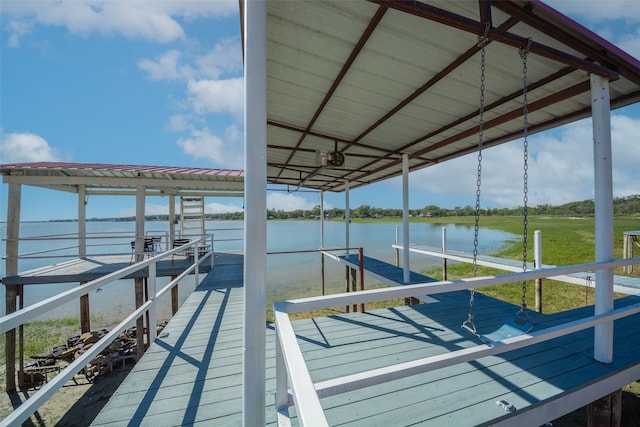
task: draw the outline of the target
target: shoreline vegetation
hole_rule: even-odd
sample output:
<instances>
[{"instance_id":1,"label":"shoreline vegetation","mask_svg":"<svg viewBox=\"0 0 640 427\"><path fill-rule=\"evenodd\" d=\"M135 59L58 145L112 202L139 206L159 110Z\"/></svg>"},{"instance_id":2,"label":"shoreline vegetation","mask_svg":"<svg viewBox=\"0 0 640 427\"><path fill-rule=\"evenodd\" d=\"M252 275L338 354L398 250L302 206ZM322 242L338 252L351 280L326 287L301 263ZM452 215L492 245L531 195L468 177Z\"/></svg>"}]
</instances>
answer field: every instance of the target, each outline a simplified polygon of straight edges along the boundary
<instances>
[{"instance_id":1,"label":"shoreline vegetation","mask_svg":"<svg viewBox=\"0 0 640 427\"><path fill-rule=\"evenodd\" d=\"M594 200L582 200L555 206L545 204L527 208L529 216L578 217L593 217L595 210ZM429 205L419 209L409 209L409 213L412 218L445 218L475 216L475 206L455 207L451 209L443 208L433 205ZM396 220L402 217L402 209L384 208L378 208L367 205L363 205L350 209L350 219L355 220ZM313 209L288 211L272 209L267 210L267 219L320 219L320 206L316 205ZM613 198L614 215L640 215L640 194ZM480 208L480 216L515 216L522 215L523 206L513 208ZM241 220L245 217L242 211L225 213L205 214L205 220ZM124 222L135 221L135 216L121 217L87 218L87 222L109 221L114 222ZM325 210L325 219L344 219L346 209L333 208ZM169 221L169 215L148 215L144 217L146 221ZM77 222L77 219L53 219L42 221L24 221L27 222Z\"/></svg>"}]
</instances>

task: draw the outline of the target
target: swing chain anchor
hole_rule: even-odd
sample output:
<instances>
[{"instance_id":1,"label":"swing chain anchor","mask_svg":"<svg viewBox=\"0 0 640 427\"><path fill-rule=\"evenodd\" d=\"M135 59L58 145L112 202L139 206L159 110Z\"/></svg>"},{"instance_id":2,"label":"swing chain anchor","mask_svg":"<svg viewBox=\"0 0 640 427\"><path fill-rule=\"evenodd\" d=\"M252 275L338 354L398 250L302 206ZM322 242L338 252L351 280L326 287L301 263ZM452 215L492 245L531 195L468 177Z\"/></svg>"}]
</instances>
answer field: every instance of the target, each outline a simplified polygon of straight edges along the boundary
<instances>
[{"instance_id":1,"label":"swing chain anchor","mask_svg":"<svg viewBox=\"0 0 640 427\"><path fill-rule=\"evenodd\" d=\"M519 50L520 56L523 59L529 54L532 43L532 37L530 37L527 39L527 43L525 47Z\"/></svg>"},{"instance_id":2,"label":"swing chain anchor","mask_svg":"<svg viewBox=\"0 0 640 427\"><path fill-rule=\"evenodd\" d=\"M523 303L519 311L515 314L514 319L514 323L519 326L524 327L523 332L528 333L533 327L532 321L530 317L525 303Z\"/></svg>"},{"instance_id":3,"label":"swing chain anchor","mask_svg":"<svg viewBox=\"0 0 640 427\"><path fill-rule=\"evenodd\" d=\"M478 37L477 47L483 47L487 44L489 40L488 36L491 28L491 23L486 21L485 26L484 33Z\"/></svg>"}]
</instances>

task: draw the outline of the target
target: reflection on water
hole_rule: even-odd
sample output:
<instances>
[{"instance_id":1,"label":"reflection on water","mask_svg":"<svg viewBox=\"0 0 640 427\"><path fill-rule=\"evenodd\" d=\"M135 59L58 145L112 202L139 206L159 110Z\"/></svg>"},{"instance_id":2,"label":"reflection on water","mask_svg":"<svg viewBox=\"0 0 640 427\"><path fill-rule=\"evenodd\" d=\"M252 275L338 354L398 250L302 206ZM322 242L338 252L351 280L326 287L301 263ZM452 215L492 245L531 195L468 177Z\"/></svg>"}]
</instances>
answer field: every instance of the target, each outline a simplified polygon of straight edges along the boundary
<instances>
[{"instance_id":1,"label":"reflection on water","mask_svg":"<svg viewBox=\"0 0 640 427\"><path fill-rule=\"evenodd\" d=\"M320 294L321 273L319 253L269 255L267 261L267 293L269 301ZM268 221L267 226L268 252L317 249L321 247L320 221L290 221ZM350 247L363 247L365 255L395 264L395 251L391 246L395 240L397 223L352 223L350 227ZM123 317L134 310L134 286L132 280L122 280L114 283L89 296L93 315L102 317L106 320ZM130 240L136 225L132 222L96 222L87 222L87 233L104 233L118 238L89 240L88 253L130 253ZM207 230L215 230L215 249L221 251L242 249L242 229L242 221L207 221ZM20 237L73 233L77 233L77 222L29 222L21 224ZM441 247L441 226L427 223L411 223L410 228L411 244ZM468 252L473 251L473 226L451 225L447 226L447 249ZM25 286L25 305L29 305L75 287L77 283ZM493 253L508 240L514 238L513 234L487 229L480 229L479 253ZM325 248L345 248L345 224L341 222L327 221L325 225ZM343 292L345 269L332 262L326 261L326 271L327 293ZM20 254L48 249L76 245L74 240L53 241L20 241ZM440 265L440 260L412 254L410 262L413 271L424 271ZM68 260L70 258L38 259L20 260L20 272ZM46 317L79 316L79 303L71 303L50 311ZM148 222L145 229L152 234L165 235L168 228L165 222ZM167 295L158 301L159 319L169 318L170 314L170 301ZM180 299L181 303L195 288L194 280L187 280L180 284ZM6 223L0 223L0 237L6 239ZM0 276L5 277L5 261L0 264ZM67 249L60 252L70 255L77 253L77 249ZM168 283L168 278L160 278L158 286ZM0 249L3 259L5 255L5 240ZM4 299L4 286L0 286L0 298ZM402 239L402 228L400 223L399 235ZM370 283L370 279L365 279L365 284ZM5 304L0 304L3 313Z\"/></svg>"}]
</instances>

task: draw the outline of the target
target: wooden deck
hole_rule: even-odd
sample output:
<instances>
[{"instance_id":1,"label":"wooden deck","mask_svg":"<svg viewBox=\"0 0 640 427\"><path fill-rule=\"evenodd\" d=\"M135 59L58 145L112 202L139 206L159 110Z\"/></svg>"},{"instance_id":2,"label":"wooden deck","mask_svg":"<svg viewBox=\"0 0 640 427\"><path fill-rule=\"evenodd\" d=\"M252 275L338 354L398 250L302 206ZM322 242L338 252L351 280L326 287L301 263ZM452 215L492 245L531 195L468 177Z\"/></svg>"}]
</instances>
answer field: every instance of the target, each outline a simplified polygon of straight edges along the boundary
<instances>
[{"instance_id":1,"label":"wooden deck","mask_svg":"<svg viewBox=\"0 0 640 427\"><path fill-rule=\"evenodd\" d=\"M6 285L29 285L76 282L88 282L114 272L131 265L131 256L125 255L113 255L109 256L97 256L71 260L27 271L21 272L16 276L2 277L2 283ZM177 255L172 259L157 261L157 277L166 277L180 274L191 265L192 261L181 255ZM148 277L148 269L143 269L124 278L126 279ZM200 273L207 273L210 268L210 262L204 261L199 268Z\"/></svg>"},{"instance_id":2,"label":"wooden deck","mask_svg":"<svg viewBox=\"0 0 640 427\"><path fill-rule=\"evenodd\" d=\"M364 256L364 267L365 273L392 286L401 285L405 284L403 281L403 269L390 263L366 256ZM413 284L433 282L438 281L434 278L411 271L409 284ZM338 256L343 262L353 268L358 268L358 254L351 254L348 256Z\"/></svg>"},{"instance_id":3,"label":"wooden deck","mask_svg":"<svg viewBox=\"0 0 640 427\"><path fill-rule=\"evenodd\" d=\"M243 324L243 255L217 255L215 267L188 298L160 335L133 369L91 425L98 426L151 425L156 426L214 425L219 426L238 426L242 424L241 403ZM274 339L273 328L267 328L267 348L270 355L267 359L267 419L272 425L277 424L273 408L275 384Z\"/></svg>"},{"instance_id":4,"label":"wooden deck","mask_svg":"<svg viewBox=\"0 0 640 427\"><path fill-rule=\"evenodd\" d=\"M637 332L640 315L615 321L615 360L611 365L593 361L593 330L588 330L529 347L323 399L322 403L330 425L380 426L395 425L485 425L496 423L539 425L610 393L640 378L640 336ZM242 336L242 256L232 256L219 262L190 297L118 389L92 425L196 425L241 426ZM301 320L292 323L314 382L479 345L480 341L461 330L460 325L466 318L469 297L467 292L437 294L440 302ZM476 294L476 324L480 333L491 332L518 309L513 305ZM274 337L272 327L267 326L266 383L266 424L275 425L274 392ZM531 312L537 330L592 314L592 306L549 316ZM495 403L503 398L516 408L516 412L506 412ZM637 303L640 298L632 296L615 301L617 306Z\"/></svg>"}]
</instances>

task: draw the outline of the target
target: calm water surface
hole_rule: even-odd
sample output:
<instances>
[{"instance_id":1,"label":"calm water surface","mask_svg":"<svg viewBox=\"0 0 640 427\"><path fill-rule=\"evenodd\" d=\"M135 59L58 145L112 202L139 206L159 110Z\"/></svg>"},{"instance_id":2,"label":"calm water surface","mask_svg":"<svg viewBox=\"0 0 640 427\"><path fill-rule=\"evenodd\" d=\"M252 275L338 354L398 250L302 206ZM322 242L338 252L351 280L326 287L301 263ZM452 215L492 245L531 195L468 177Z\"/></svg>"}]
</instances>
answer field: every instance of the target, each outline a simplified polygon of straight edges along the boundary
<instances>
[{"instance_id":1,"label":"calm water surface","mask_svg":"<svg viewBox=\"0 0 640 427\"><path fill-rule=\"evenodd\" d=\"M268 256L267 294L270 301L303 296L320 295L320 253L301 254L281 254ZM321 246L320 221L289 221L268 221L267 226L268 252L317 249ZM350 227L350 247L364 247L364 255L395 263L395 251L391 247L395 240L396 226L400 225L398 232L402 239L401 220L396 223L352 223ZM90 295L92 314L105 321L126 316L133 310L133 281L118 281ZM88 253L130 253L129 242L134 234L135 224L131 222L95 222L87 222L87 234L97 233L111 237L89 240ZM242 221L208 221L206 225L207 231L216 233L215 249L221 251L242 249ZM77 232L77 222L29 222L21 224L20 237L69 234ZM411 223L410 228L411 244L441 247L441 225L425 223ZM473 251L473 227L451 224L447 226L447 249L469 252ZM77 282L65 284L25 286L25 305L29 305L76 286ZM506 241L517 237L509 233L481 228L479 253L492 253L504 245ZM341 248L345 246L345 223L328 221L325 224L325 248ZM75 245L76 240L20 241L20 254ZM344 285L344 267L338 267L335 263L327 262L326 273L327 293L342 292ZM423 271L441 265L441 260L412 254L410 262L412 271ZM68 260L72 258L38 259L20 260L20 272ZM52 311L45 317L54 317L78 315L78 303L71 303ZM165 235L168 228L165 222L151 222L146 223L146 231L152 234ZM189 280L180 284L180 299L184 300L195 287L194 280ZM166 300L159 300L159 319L169 316L170 303L167 296ZM6 239L6 223L0 223L0 238ZM55 252L61 254L74 255L78 250L72 248ZM3 259L0 265L0 276L5 277L5 264ZM4 258L6 248L3 239L0 252ZM4 299L4 286L0 286L0 298ZM365 285L373 286L369 279L365 279ZM160 284L166 284L169 279L163 279ZM4 315L4 303L0 307Z\"/></svg>"}]
</instances>

